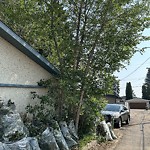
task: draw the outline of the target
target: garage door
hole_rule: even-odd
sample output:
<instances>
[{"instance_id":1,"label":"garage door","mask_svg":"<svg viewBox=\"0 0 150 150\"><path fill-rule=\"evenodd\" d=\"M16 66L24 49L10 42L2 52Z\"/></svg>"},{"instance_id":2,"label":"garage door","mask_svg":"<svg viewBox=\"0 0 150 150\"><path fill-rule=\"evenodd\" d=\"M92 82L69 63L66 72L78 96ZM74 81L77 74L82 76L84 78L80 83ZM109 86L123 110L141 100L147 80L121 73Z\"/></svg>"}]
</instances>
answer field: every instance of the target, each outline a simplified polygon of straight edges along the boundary
<instances>
[{"instance_id":1,"label":"garage door","mask_svg":"<svg viewBox=\"0 0 150 150\"><path fill-rule=\"evenodd\" d=\"M130 103L130 109L145 109L146 107L146 103Z\"/></svg>"}]
</instances>

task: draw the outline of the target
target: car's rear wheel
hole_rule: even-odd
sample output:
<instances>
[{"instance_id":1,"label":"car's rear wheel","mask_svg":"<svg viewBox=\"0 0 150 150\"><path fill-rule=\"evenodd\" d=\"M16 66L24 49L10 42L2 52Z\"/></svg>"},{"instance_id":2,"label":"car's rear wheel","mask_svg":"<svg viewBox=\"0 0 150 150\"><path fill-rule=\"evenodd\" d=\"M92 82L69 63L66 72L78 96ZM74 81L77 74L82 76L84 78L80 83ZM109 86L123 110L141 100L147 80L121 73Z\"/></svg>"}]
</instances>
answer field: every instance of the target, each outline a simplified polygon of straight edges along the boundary
<instances>
[{"instance_id":1,"label":"car's rear wheel","mask_svg":"<svg viewBox=\"0 0 150 150\"><path fill-rule=\"evenodd\" d=\"M129 124L130 120L130 116L129 115L126 121L126 124Z\"/></svg>"}]
</instances>

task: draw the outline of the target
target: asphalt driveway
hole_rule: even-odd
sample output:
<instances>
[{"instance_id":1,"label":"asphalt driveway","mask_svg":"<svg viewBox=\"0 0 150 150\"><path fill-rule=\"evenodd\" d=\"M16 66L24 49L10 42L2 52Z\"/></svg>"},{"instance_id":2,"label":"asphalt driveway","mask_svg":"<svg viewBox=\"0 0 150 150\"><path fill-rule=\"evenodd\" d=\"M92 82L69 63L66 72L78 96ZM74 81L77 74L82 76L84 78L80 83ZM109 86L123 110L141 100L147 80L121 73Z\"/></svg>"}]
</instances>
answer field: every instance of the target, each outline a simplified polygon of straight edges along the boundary
<instances>
[{"instance_id":1,"label":"asphalt driveway","mask_svg":"<svg viewBox=\"0 0 150 150\"><path fill-rule=\"evenodd\" d=\"M131 121L129 125L124 125L120 130L124 131L123 132L123 136L119 141L117 145L114 149L115 150L150 150L150 110L138 109L131 109Z\"/></svg>"}]
</instances>

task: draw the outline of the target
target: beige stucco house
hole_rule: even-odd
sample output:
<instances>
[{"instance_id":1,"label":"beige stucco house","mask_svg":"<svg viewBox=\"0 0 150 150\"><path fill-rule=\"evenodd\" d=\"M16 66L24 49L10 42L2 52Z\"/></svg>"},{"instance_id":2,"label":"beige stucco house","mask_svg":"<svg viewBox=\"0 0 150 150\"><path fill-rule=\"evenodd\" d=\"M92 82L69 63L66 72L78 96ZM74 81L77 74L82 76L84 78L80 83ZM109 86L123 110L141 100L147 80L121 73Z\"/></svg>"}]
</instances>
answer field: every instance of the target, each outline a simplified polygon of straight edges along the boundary
<instances>
[{"instance_id":1,"label":"beige stucco house","mask_svg":"<svg viewBox=\"0 0 150 150\"><path fill-rule=\"evenodd\" d=\"M27 104L32 103L31 94L30 92L35 91L40 95L45 93L46 89L43 87L38 86L37 82L38 82L42 79L48 79L52 76L54 76L58 77L59 75L59 71L50 63L28 44L16 34L8 27L2 22L0 20L0 100L4 100L6 102L10 99L14 102L15 102L17 109L20 112L24 112Z\"/></svg>"}]
</instances>

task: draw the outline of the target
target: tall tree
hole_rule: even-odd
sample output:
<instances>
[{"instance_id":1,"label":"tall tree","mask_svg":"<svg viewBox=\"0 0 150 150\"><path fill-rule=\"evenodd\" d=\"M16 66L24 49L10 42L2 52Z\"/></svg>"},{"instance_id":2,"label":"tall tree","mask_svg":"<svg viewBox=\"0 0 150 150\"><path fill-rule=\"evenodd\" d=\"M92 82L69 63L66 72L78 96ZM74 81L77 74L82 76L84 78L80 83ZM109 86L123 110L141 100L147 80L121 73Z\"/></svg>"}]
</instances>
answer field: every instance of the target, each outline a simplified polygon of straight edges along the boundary
<instances>
[{"instance_id":1,"label":"tall tree","mask_svg":"<svg viewBox=\"0 0 150 150\"><path fill-rule=\"evenodd\" d=\"M143 84L142 89L142 98L144 99L148 99L147 84Z\"/></svg>"},{"instance_id":2,"label":"tall tree","mask_svg":"<svg viewBox=\"0 0 150 150\"><path fill-rule=\"evenodd\" d=\"M92 86L88 86L96 82L97 86L99 83L105 93L109 86L108 86L112 72L116 70L122 65L121 61L127 60L134 54L136 47L137 43L142 39L141 33L138 31L141 30L142 31L147 25L148 22L143 20L147 20L147 11L143 11L146 9L146 3L141 1L142 2L124 1L98 1L94 0L92 1L82 0L80 1L68 1L66 5L68 9L70 25L72 30L73 36L73 40L75 44L73 48L73 70L77 72L82 70L84 74L83 78L81 78L80 97L76 118L76 126L77 126L85 95L90 90ZM87 88L90 87L90 89Z\"/></svg>"},{"instance_id":3,"label":"tall tree","mask_svg":"<svg viewBox=\"0 0 150 150\"><path fill-rule=\"evenodd\" d=\"M147 68L148 70L145 80L145 83L150 85L150 68Z\"/></svg>"},{"instance_id":4,"label":"tall tree","mask_svg":"<svg viewBox=\"0 0 150 150\"><path fill-rule=\"evenodd\" d=\"M120 89L119 85L119 81L117 80L116 80L113 85L113 93L115 96L119 96Z\"/></svg>"},{"instance_id":5,"label":"tall tree","mask_svg":"<svg viewBox=\"0 0 150 150\"><path fill-rule=\"evenodd\" d=\"M133 92L131 84L131 82L128 82L126 85L126 100L133 99Z\"/></svg>"},{"instance_id":6,"label":"tall tree","mask_svg":"<svg viewBox=\"0 0 150 150\"><path fill-rule=\"evenodd\" d=\"M148 68L148 70L145 80L145 82L142 87L142 98L150 100L150 68Z\"/></svg>"},{"instance_id":7,"label":"tall tree","mask_svg":"<svg viewBox=\"0 0 150 150\"><path fill-rule=\"evenodd\" d=\"M112 86L114 78L113 73L121 67L123 67L123 61L128 61L137 50L136 45L141 41L147 38L142 36L142 31L149 26L149 1L144 1L124 0L120 1L116 0L105 0L107 1L99 0L61 0L61 2L57 0L27 0L29 1L21 0L6 0L1 2L1 7L0 18L29 42L59 68L61 72L61 78L58 82L61 91L56 93L61 95L58 101L60 106L65 105L64 108L72 111L74 119L76 120L76 127L78 130L79 121L81 114L86 113L88 109L85 110L92 100L95 102L95 98L98 98L107 93L108 93Z\"/></svg>"}]
</instances>

